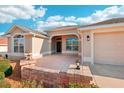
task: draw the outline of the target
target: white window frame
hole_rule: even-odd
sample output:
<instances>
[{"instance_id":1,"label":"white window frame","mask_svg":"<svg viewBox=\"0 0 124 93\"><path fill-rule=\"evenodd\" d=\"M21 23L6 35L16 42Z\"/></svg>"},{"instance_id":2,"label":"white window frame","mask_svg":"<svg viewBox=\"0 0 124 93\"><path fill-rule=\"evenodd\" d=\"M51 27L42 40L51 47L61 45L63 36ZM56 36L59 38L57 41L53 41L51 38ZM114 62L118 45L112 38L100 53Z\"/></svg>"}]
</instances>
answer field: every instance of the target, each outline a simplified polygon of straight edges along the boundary
<instances>
[{"instance_id":1,"label":"white window frame","mask_svg":"<svg viewBox=\"0 0 124 93\"><path fill-rule=\"evenodd\" d=\"M19 33L15 33L17 34L13 35L12 45L13 45L12 47L13 53L21 54L25 53L25 36ZM20 50L18 48L18 52L15 52L14 49L15 44L14 46L14 40L17 39L23 39L24 43L23 41L24 52L19 52ZM22 38L16 38L14 37L18 35L22 35L24 37Z\"/></svg>"},{"instance_id":2,"label":"white window frame","mask_svg":"<svg viewBox=\"0 0 124 93\"><path fill-rule=\"evenodd\" d=\"M75 41L78 41L78 45L72 45L74 44L68 45L67 45L67 41L68 41L70 40L68 40L67 39L70 39L72 38L68 38L66 39L66 51L75 51L79 51L79 42L78 38L73 38L78 40ZM74 50L73 47L73 46L77 46L78 48L78 50ZM68 46L71 46L71 50L68 50L67 47ZM71 40L69 41L71 42L73 41Z\"/></svg>"}]
</instances>

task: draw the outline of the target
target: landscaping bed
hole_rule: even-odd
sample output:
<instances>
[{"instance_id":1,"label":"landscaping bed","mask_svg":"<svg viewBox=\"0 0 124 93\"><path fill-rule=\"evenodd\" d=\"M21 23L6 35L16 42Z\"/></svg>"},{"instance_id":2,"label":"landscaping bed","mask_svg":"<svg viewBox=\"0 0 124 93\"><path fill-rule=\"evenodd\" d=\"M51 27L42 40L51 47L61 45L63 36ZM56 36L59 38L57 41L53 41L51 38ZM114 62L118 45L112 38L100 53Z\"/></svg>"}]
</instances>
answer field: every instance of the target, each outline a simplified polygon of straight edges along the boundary
<instances>
[{"instance_id":1,"label":"landscaping bed","mask_svg":"<svg viewBox=\"0 0 124 93\"><path fill-rule=\"evenodd\" d=\"M0 60L0 72L1 70L0 75L0 80L1 78L0 83L0 88L43 88L45 87L43 82L42 81L40 82L33 80L34 81L25 80L21 80L21 70L20 63L17 61L4 60ZM85 85L81 84L70 83L68 87L69 88L92 88L99 87L93 84L89 85ZM5 73L7 69L8 70L11 66L13 70L12 75L8 76L5 76L5 75L4 71ZM62 87L64 86L59 86Z\"/></svg>"},{"instance_id":2,"label":"landscaping bed","mask_svg":"<svg viewBox=\"0 0 124 93\"><path fill-rule=\"evenodd\" d=\"M9 60L2 60L0 61L0 73L4 73L5 77L10 76L12 74L12 66L10 65ZM1 75L1 74L0 74ZM3 74L2 75L3 75Z\"/></svg>"},{"instance_id":3,"label":"landscaping bed","mask_svg":"<svg viewBox=\"0 0 124 93\"><path fill-rule=\"evenodd\" d=\"M7 77L11 75L12 73L12 67L9 62L9 60L5 60L4 59L0 60L0 88L10 88L11 86L11 85L7 80L6 82L5 77Z\"/></svg>"}]
</instances>

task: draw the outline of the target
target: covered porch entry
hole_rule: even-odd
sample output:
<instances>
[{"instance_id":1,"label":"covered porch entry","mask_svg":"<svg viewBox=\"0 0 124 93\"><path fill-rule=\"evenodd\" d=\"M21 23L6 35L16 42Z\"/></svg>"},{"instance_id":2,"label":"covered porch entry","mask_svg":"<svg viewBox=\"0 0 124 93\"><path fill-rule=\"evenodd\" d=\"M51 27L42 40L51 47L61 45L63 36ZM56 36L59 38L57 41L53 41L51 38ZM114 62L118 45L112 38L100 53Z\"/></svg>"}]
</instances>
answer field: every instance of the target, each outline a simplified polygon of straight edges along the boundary
<instances>
[{"instance_id":1,"label":"covered porch entry","mask_svg":"<svg viewBox=\"0 0 124 93\"><path fill-rule=\"evenodd\" d=\"M59 54L57 53L62 54L68 54L79 55L80 51L80 46L79 37L76 35L73 34L69 35L56 35L52 37L51 38L51 54Z\"/></svg>"}]
</instances>

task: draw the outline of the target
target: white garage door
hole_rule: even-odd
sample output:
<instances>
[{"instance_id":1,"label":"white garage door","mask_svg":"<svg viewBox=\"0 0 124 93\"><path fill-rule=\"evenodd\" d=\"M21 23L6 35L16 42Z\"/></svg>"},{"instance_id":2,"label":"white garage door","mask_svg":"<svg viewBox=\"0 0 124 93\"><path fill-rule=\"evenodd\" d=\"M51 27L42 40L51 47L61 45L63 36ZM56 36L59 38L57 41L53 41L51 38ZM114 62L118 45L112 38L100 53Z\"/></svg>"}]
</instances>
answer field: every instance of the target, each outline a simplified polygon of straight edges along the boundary
<instances>
[{"instance_id":1,"label":"white garage door","mask_svg":"<svg viewBox=\"0 0 124 93\"><path fill-rule=\"evenodd\" d=\"M94 45L95 51L94 50L95 55L94 61L95 63L110 64L117 65L121 65L123 64L124 66L124 32L117 32L115 33L101 33L95 34L94 41L95 47Z\"/></svg>"}]
</instances>

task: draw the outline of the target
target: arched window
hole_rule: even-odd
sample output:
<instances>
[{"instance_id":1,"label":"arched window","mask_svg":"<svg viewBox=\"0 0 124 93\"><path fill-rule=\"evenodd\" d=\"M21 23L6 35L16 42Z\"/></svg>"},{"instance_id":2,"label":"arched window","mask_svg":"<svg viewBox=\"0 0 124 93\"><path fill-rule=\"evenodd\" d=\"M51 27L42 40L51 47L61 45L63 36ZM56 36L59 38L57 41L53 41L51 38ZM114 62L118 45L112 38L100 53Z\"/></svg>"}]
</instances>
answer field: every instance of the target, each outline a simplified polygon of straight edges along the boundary
<instances>
[{"instance_id":1,"label":"arched window","mask_svg":"<svg viewBox=\"0 0 124 93\"><path fill-rule=\"evenodd\" d=\"M14 52L17 53L24 53L24 36L22 35L15 35L14 38Z\"/></svg>"}]
</instances>

